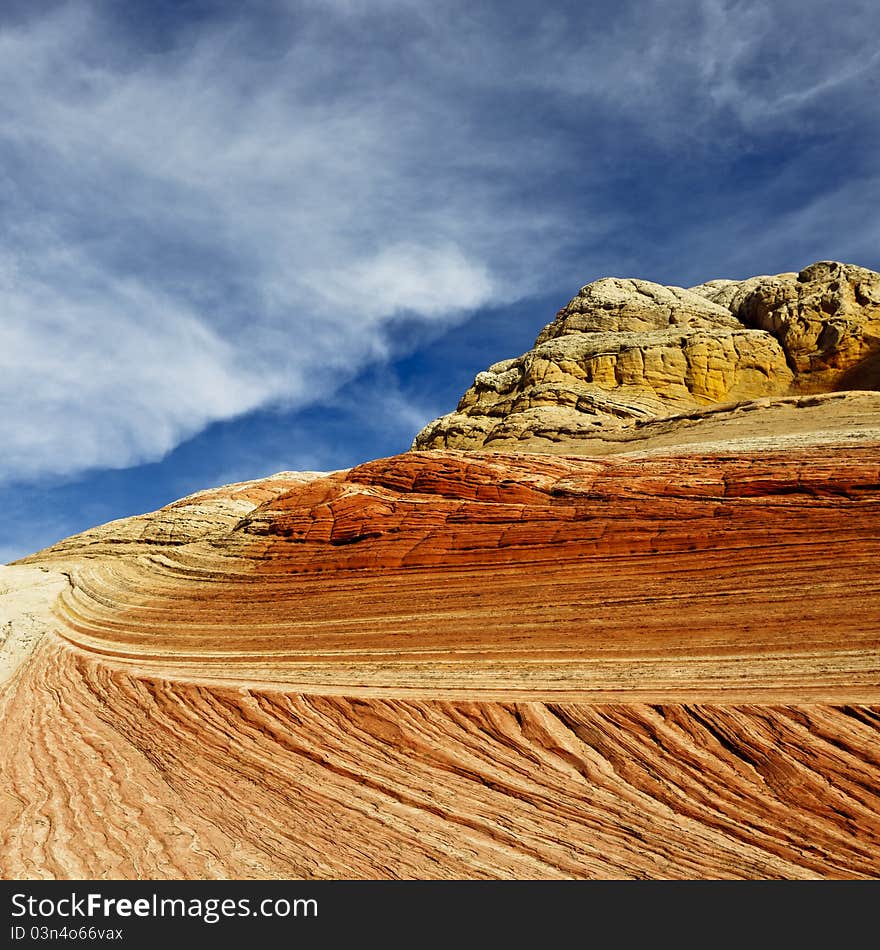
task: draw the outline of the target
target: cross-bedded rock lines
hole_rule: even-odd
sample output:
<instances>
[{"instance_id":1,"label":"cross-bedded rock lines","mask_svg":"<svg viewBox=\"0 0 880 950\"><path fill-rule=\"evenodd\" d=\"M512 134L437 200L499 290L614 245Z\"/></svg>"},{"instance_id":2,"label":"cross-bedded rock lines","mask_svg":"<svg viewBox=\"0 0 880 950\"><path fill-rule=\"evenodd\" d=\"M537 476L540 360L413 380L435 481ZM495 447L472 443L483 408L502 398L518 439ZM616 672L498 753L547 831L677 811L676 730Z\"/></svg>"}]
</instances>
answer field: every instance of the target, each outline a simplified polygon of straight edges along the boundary
<instances>
[{"instance_id":1,"label":"cross-bedded rock lines","mask_svg":"<svg viewBox=\"0 0 880 950\"><path fill-rule=\"evenodd\" d=\"M411 453L325 476L286 476L186 499L187 532L168 533L169 509L72 539L28 561L69 577L54 605L56 621L0 693L1 871L4 877L872 877L880 875L880 456L874 444L761 454L591 459L446 452Z\"/></svg>"}]
</instances>

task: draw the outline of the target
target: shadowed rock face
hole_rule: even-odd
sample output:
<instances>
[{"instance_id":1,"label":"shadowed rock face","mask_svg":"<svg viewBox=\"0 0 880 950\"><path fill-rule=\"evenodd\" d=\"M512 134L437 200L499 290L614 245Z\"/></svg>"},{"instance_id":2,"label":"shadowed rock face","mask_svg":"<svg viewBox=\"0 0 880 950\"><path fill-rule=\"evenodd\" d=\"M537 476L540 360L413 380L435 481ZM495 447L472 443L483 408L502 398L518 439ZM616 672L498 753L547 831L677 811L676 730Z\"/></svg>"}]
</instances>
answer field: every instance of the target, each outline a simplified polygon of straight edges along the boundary
<instances>
[{"instance_id":1,"label":"shadowed rock face","mask_svg":"<svg viewBox=\"0 0 880 950\"><path fill-rule=\"evenodd\" d=\"M773 406L774 399L841 390L880 391L880 274L852 265L821 261L799 272L739 281L715 280L687 290L644 281L606 278L585 286L538 336L534 348L520 357L497 363L478 375L455 411L428 424L417 436L413 447L607 454L608 444L643 439L643 426L656 420L674 421L706 408L728 409L732 404L747 402ZM840 429L839 420L814 410L810 421L817 430ZM870 411L873 426L880 428L880 395L873 396ZM746 438L764 425L754 415L739 433ZM782 426L770 435L785 436L789 431ZM864 397L858 413L864 421Z\"/></svg>"},{"instance_id":2,"label":"shadowed rock face","mask_svg":"<svg viewBox=\"0 0 880 950\"><path fill-rule=\"evenodd\" d=\"M782 278L761 280L752 288L743 288L734 298L731 305L738 317L748 325L769 331L780 341L789 364L795 373L795 386L803 391L826 391L830 389L880 389L880 364L876 361L880 353L880 275L864 268L833 262L820 262L807 267L794 280Z\"/></svg>"},{"instance_id":3,"label":"shadowed rock face","mask_svg":"<svg viewBox=\"0 0 880 950\"><path fill-rule=\"evenodd\" d=\"M0 692L0 873L7 877L859 877L880 875L880 453L876 441L760 452L662 453L599 459L419 451L328 475L284 476L203 494L155 513L69 539L12 569L65 578L47 593L53 620ZM186 532L166 530L173 511L186 511Z\"/></svg>"}]
</instances>

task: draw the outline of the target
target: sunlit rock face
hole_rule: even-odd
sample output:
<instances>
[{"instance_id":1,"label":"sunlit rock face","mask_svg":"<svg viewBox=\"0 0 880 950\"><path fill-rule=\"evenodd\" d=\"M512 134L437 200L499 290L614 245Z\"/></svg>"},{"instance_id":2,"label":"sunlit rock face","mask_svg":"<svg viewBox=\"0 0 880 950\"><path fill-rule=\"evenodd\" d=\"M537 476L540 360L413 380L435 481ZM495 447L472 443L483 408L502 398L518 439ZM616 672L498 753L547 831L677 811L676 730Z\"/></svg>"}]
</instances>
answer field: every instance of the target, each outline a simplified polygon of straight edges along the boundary
<instances>
[{"instance_id":1,"label":"sunlit rock face","mask_svg":"<svg viewBox=\"0 0 880 950\"><path fill-rule=\"evenodd\" d=\"M878 274L827 261L796 273L680 288L609 278L586 286L540 334L533 351L480 373L455 412L425 427L411 452L332 473L292 472L197 493L151 513L93 528L0 570L0 876L8 878L718 878L877 878L880 874L880 438Z\"/></svg>"},{"instance_id":2,"label":"sunlit rock face","mask_svg":"<svg viewBox=\"0 0 880 950\"><path fill-rule=\"evenodd\" d=\"M762 428L766 408L804 394L868 390L858 411L862 418L868 403L875 428L880 422L880 362L880 274L854 265L820 261L800 271L739 281L715 280L686 290L635 279L605 278L586 285L539 334L533 349L519 357L496 363L478 375L453 412L428 424L417 436L413 447L568 453L596 455L625 450L620 443L646 440L645 426L665 421L667 429L688 429L693 412L729 411L732 405L750 403L761 409L759 416L741 420L741 438ZM810 419L799 422L820 430L839 427L840 419L829 418L813 404ZM771 434L782 436L790 431L784 424ZM832 414L842 412L841 405L829 403Z\"/></svg>"},{"instance_id":3,"label":"sunlit rock face","mask_svg":"<svg viewBox=\"0 0 880 950\"><path fill-rule=\"evenodd\" d=\"M0 872L6 877L868 877L880 874L880 449L866 441L761 452L659 453L597 459L431 451L373 461L346 472L281 476L201 494L154 513L81 534L10 569L4 609L16 628L16 584L29 617L42 616L42 636L32 637L0 691ZM32 603L40 574L45 582L41 614ZM186 527L168 529L178 511Z\"/></svg>"}]
</instances>

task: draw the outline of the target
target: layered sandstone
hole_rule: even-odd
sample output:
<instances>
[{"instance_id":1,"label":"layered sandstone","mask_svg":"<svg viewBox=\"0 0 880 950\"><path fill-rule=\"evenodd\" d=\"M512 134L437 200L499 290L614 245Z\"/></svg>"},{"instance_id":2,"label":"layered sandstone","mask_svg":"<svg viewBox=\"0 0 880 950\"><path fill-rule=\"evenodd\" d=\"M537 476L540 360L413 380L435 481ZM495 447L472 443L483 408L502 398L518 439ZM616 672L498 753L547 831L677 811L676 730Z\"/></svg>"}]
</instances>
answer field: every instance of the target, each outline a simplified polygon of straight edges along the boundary
<instances>
[{"instance_id":1,"label":"layered sandstone","mask_svg":"<svg viewBox=\"0 0 880 950\"><path fill-rule=\"evenodd\" d=\"M53 619L0 692L0 874L12 877L877 877L880 872L880 454L876 441L811 444L773 450L651 453L600 458L419 451L327 475L283 476L198 496L158 512L73 538L10 569L64 578L43 600Z\"/></svg>"},{"instance_id":2,"label":"layered sandstone","mask_svg":"<svg viewBox=\"0 0 880 950\"><path fill-rule=\"evenodd\" d=\"M454 414L431 423L415 440L421 450L332 473L291 473L198 493L151 513L91 529L0 571L0 876L17 878L514 877L879 877L880 857L880 274L826 261L796 273L680 288L609 278L586 286L541 333L533 351L481 372Z\"/></svg>"},{"instance_id":3,"label":"layered sandstone","mask_svg":"<svg viewBox=\"0 0 880 950\"><path fill-rule=\"evenodd\" d=\"M880 428L880 372L880 274L854 265L820 261L801 271L739 281L716 280L688 289L661 286L648 281L605 278L586 285L538 335L534 348L519 357L496 363L477 375L455 411L428 424L415 438L414 447L571 453L600 456L632 438L644 449L644 426L659 420L670 422L713 407L725 413L733 404L773 405L774 400L835 391L870 391L854 412L877 433ZM812 411L800 425L846 437L834 416L841 406L803 401ZM760 413L743 422L740 438L748 438L759 430L779 438L788 435L788 428L765 429L771 413Z\"/></svg>"}]
</instances>

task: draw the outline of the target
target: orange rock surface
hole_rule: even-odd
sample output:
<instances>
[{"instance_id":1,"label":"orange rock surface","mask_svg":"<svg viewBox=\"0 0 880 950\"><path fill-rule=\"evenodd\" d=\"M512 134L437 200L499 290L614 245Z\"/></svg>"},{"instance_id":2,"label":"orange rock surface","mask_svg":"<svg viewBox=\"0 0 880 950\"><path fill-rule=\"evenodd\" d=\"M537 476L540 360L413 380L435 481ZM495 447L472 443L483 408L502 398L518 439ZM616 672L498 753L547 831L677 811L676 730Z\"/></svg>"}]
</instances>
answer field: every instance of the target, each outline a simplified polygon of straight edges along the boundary
<instances>
[{"instance_id":1,"label":"orange rock surface","mask_svg":"<svg viewBox=\"0 0 880 950\"><path fill-rule=\"evenodd\" d=\"M28 566L70 576L54 606L55 621L0 692L0 872L5 877L877 877L880 866L880 447L867 443L772 453L586 458L446 452L411 453L322 477L281 477L176 503L204 515L181 534L164 531L170 509L74 538L27 560Z\"/></svg>"}]
</instances>

